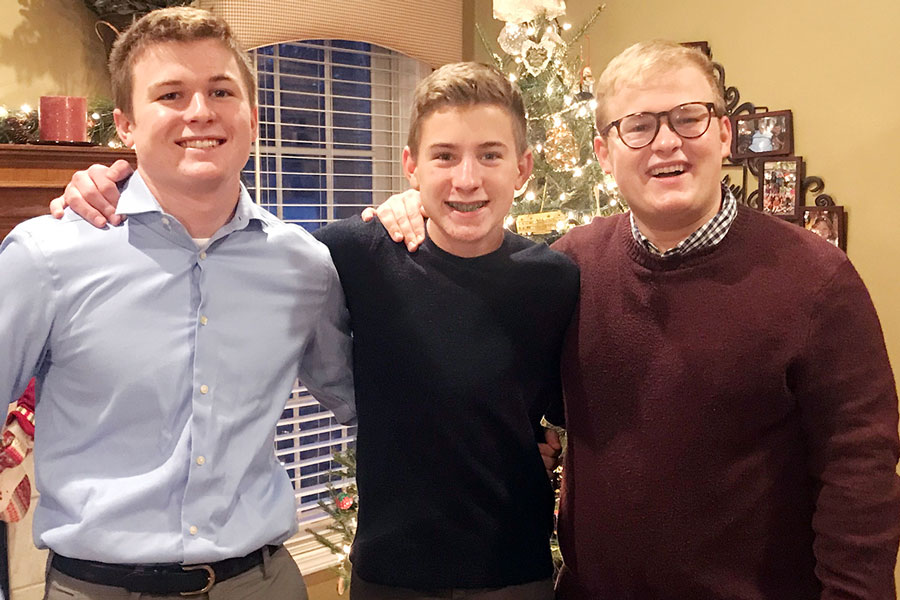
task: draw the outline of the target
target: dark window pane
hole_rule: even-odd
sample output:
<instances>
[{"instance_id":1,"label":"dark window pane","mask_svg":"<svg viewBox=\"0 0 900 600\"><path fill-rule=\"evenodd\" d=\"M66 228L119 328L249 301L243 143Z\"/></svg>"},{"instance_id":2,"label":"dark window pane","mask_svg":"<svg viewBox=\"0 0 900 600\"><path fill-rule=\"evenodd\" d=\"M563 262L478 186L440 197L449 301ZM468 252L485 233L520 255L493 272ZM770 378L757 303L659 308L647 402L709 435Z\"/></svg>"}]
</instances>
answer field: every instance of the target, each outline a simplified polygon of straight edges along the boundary
<instances>
[{"instance_id":1,"label":"dark window pane","mask_svg":"<svg viewBox=\"0 0 900 600\"><path fill-rule=\"evenodd\" d=\"M333 136L336 148L360 150L371 145L371 131L363 129L337 129L333 131Z\"/></svg>"},{"instance_id":2,"label":"dark window pane","mask_svg":"<svg viewBox=\"0 0 900 600\"><path fill-rule=\"evenodd\" d=\"M324 77L324 65L302 61L288 59L284 58L278 62L282 76L287 75L302 76L312 78L320 78Z\"/></svg>"},{"instance_id":3,"label":"dark window pane","mask_svg":"<svg viewBox=\"0 0 900 600\"><path fill-rule=\"evenodd\" d=\"M324 207L288 205L283 206L283 219L286 221L324 221L326 217L326 211ZM300 443L311 443L310 439Z\"/></svg>"},{"instance_id":4,"label":"dark window pane","mask_svg":"<svg viewBox=\"0 0 900 600\"><path fill-rule=\"evenodd\" d=\"M323 191L292 189L294 190L283 190L283 203L285 207L292 206L298 207L319 206L324 206L327 200L327 193Z\"/></svg>"},{"instance_id":5,"label":"dark window pane","mask_svg":"<svg viewBox=\"0 0 900 600\"><path fill-rule=\"evenodd\" d=\"M370 159L363 157L355 158L347 159L334 159L334 172L337 174L372 174L372 164Z\"/></svg>"},{"instance_id":6,"label":"dark window pane","mask_svg":"<svg viewBox=\"0 0 900 600\"><path fill-rule=\"evenodd\" d=\"M333 93L337 96L348 96L358 98L366 98L370 97L371 91L371 85L362 83L341 82L335 81L332 85Z\"/></svg>"},{"instance_id":7,"label":"dark window pane","mask_svg":"<svg viewBox=\"0 0 900 600\"><path fill-rule=\"evenodd\" d=\"M332 40L331 43L334 48L339 48L343 49L356 50L362 52L371 52L371 46L369 43L363 42L344 40Z\"/></svg>"},{"instance_id":8,"label":"dark window pane","mask_svg":"<svg viewBox=\"0 0 900 600\"><path fill-rule=\"evenodd\" d=\"M298 93L282 91L280 95L281 107L294 108L311 109L321 111L325 110L325 97L319 94L314 94Z\"/></svg>"},{"instance_id":9,"label":"dark window pane","mask_svg":"<svg viewBox=\"0 0 900 600\"><path fill-rule=\"evenodd\" d=\"M368 203L363 206L349 206L343 205L334 207L334 215L337 220L348 218L359 214L366 206L371 206L371 198Z\"/></svg>"},{"instance_id":10,"label":"dark window pane","mask_svg":"<svg viewBox=\"0 0 900 600\"><path fill-rule=\"evenodd\" d=\"M334 176L334 187L338 190L371 190L372 186L372 178L367 176Z\"/></svg>"},{"instance_id":11,"label":"dark window pane","mask_svg":"<svg viewBox=\"0 0 900 600\"><path fill-rule=\"evenodd\" d=\"M318 48L311 48L305 44L304 45L289 43L285 43L278 46L278 54L283 57L303 59L320 62L324 60L324 49ZM316 42L310 42L308 43L316 44ZM320 41L318 45L322 45Z\"/></svg>"},{"instance_id":12,"label":"dark window pane","mask_svg":"<svg viewBox=\"0 0 900 600\"><path fill-rule=\"evenodd\" d=\"M334 193L334 199L335 205L354 205L352 204L370 206L372 203L372 193L369 191L362 190L360 191L340 191Z\"/></svg>"},{"instance_id":13,"label":"dark window pane","mask_svg":"<svg viewBox=\"0 0 900 600\"><path fill-rule=\"evenodd\" d=\"M370 99L362 99L335 97L332 101L332 110L338 113L361 113L370 114L372 109Z\"/></svg>"},{"instance_id":14,"label":"dark window pane","mask_svg":"<svg viewBox=\"0 0 900 600\"><path fill-rule=\"evenodd\" d=\"M371 81L371 72L369 69L339 66L335 65L332 70L332 76L335 80L344 81L350 81L368 83Z\"/></svg>"},{"instance_id":15,"label":"dark window pane","mask_svg":"<svg viewBox=\"0 0 900 600\"><path fill-rule=\"evenodd\" d=\"M323 189L326 185L326 179L324 175L316 174L292 174L284 173L282 176L282 187L286 190L313 189Z\"/></svg>"},{"instance_id":16,"label":"dark window pane","mask_svg":"<svg viewBox=\"0 0 900 600\"><path fill-rule=\"evenodd\" d=\"M369 133L371 129L371 117L368 115L363 115L343 113L333 113L333 121L334 127L343 128L353 128L361 130L367 130L366 133Z\"/></svg>"}]
</instances>

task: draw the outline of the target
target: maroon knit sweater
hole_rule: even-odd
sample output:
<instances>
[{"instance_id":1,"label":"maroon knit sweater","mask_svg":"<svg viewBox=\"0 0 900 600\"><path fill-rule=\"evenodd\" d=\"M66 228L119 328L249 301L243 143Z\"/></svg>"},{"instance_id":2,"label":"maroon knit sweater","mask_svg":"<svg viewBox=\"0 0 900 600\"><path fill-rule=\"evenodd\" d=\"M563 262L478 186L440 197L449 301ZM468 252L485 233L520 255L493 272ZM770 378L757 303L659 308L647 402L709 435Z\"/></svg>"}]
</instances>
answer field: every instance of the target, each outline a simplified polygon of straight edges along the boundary
<instances>
[{"instance_id":1,"label":"maroon knit sweater","mask_svg":"<svg viewBox=\"0 0 900 600\"><path fill-rule=\"evenodd\" d=\"M728 235L717 247L676 259L657 259L635 244L625 215L599 220L569 233L553 247L572 257L581 269L581 297L562 362L569 439L559 533L566 567L560 579L559 598L566 600L643 599L715 600L895 599L893 573L900 535L900 486L894 469L899 458L897 394L877 316L866 289L844 253L798 226L742 207Z\"/></svg>"}]
</instances>

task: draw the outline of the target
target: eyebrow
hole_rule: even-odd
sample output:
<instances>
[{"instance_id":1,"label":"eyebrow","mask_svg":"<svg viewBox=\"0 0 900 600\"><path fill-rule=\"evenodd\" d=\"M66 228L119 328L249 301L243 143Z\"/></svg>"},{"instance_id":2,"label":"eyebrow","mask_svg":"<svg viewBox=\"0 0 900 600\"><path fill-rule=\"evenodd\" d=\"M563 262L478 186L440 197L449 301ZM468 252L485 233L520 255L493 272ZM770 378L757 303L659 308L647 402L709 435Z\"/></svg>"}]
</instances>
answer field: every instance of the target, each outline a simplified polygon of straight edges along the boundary
<instances>
[{"instance_id":1,"label":"eyebrow","mask_svg":"<svg viewBox=\"0 0 900 600\"><path fill-rule=\"evenodd\" d=\"M218 74L209 78L208 83L215 83L224 81L233 83L237 83L237 80L232 76L225 74ZM152 83L150 87L152 88L183 85L185 81L176 79L175 79Z\"/></svg>"},{"instance_id":2,"label":"eyebrow","mask_svg":"<svg viewBox=\"0 0 900 600\"><path fill-rule=\"evenodd\" d=\"M493 148L506 148L507 144L500 141L488 141L478 145L478 149ZM429 146L428 148L432 150L449 149L453 149L457 147L457 144L445 143L436 143Z\"/></svg>"}]
</instances>

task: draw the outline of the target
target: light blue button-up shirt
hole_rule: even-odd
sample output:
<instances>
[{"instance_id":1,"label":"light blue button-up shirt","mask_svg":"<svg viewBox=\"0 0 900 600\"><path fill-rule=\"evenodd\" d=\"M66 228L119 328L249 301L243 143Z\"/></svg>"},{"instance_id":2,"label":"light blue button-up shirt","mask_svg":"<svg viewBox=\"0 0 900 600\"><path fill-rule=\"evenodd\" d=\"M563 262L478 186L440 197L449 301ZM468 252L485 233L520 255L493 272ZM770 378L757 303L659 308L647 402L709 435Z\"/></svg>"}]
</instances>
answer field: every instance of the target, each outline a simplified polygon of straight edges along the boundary
<instances>
[{"instance_id":1,"label":"light blue button-up shirt","mask_svg":"<svg viewBox=\"0 0 900 600\"><path fill-rule=\"evenodd\" d=\"M13 403L34 373L38 376L35 453L37 489L42 493L34 515L35 543L67 556L113 563L203 563L246 554L266 544L283 542L297 530L292 484L273 452L274 429L296 377L344 423L354 419L349 319L342 290L327 248L300 228L285 224L253 204L243 187L234 217L200 250L180 222L164 213L137 173L122 192L118 212L129 217L123 226L100 230L68 212L61 222L44 216L20 224L0 245L0 391Z\"/></svg>"}]
</instances>

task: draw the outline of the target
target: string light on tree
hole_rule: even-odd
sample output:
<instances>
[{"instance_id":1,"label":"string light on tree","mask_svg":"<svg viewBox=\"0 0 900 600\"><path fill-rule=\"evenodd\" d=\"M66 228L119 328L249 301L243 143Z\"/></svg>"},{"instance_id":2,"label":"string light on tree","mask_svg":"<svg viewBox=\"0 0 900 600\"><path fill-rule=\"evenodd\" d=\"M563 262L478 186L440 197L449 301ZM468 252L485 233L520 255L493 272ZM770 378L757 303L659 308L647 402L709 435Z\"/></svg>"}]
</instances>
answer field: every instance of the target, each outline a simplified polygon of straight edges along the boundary
<instances>
[{"instance_id":1,"label":"string light on tree","mask_svg":"<svg viewBox=\"0 0 900 600\"><path fill-rule=\"evenodd\" d=\"M483 43L495 62L521 90L528 116L528 141L534 152L534 169L525 193L516 197L510 213L516 217L515 228L517 232L550 242L573 226L587 222L596 215L607 215L624 210L619 200L611 204L616 188L600 184L609 179L592 157L594 99L591 92L592 77L582 58L585 35L600 16L604 6L598 6L581 26L574 27L558 19L566 13L563 0L494 0L494 16L505 23L494 45L488 41L482 30L477 28Z\"/></svg>"}]
</instances>

